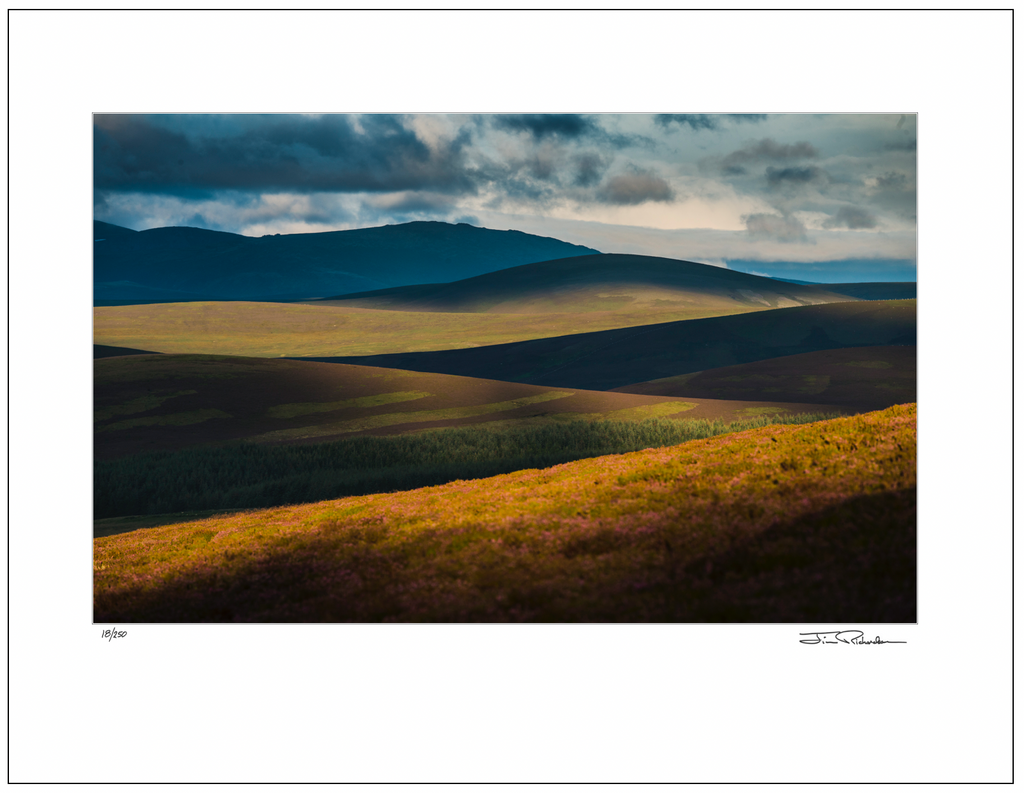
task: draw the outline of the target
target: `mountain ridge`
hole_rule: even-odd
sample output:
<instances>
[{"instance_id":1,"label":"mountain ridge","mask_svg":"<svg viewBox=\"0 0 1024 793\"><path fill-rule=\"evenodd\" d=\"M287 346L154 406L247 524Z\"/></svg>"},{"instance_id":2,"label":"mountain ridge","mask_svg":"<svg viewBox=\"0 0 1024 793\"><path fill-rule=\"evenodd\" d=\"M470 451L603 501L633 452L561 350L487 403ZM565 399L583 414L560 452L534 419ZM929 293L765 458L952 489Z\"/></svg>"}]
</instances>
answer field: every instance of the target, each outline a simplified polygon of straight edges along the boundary
<instances>
[{"instance_id":1,"label":"mountain ridge","mask_svg":"<svg viewBox=\"0 0 1024 793\"><path fill-rule=\"evenodd\" d=\"M188 294L192 300L282 299L295 300L433 281L451 281L522 264L596 252L591 248L514 230L502 231L460 224L424 221L362 229L255 237L192 227L165 227L137 231L94 220L94 296L96 300L155 299L164 294L169 302Z\"/></svg>"}]
</instances>

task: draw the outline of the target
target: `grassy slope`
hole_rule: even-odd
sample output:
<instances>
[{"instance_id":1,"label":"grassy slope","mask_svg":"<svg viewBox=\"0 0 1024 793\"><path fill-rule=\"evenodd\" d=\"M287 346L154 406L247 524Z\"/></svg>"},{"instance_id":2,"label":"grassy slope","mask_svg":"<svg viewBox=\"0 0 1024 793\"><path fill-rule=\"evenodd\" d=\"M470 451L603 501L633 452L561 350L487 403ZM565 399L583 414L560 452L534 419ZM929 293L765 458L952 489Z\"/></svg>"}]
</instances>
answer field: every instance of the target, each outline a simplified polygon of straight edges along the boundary
<instances>
[{"instance_id":1,"label":"grassy slope","mask_svg":"<svg viewBox=\"0 0 1024 793\"><path fill-rule=\"evenodd\" d=\"M474 350L454 350L331 359L339 362L454 374L562 387L601 390L730 365L841 347L916 344L916 300L872 302L852 302L769 310L741 315L661 324L522 342Z\"/></svg>"},{"instance_id":2,"label":"grassy slope","mask_svg":"<svg viewBox=\"0 0 1024 793\"><path fill-rule=\"evenodd\" d=\"M790 621L845 622L908 621L915 620L916 406L907 405L872 414L795 427L770 427L686 444L394 494L365 496L150 529L94 540L95 621L596 621Z\"/></svg>"},{"instance_id":3,"label":"grassy slope","mask_svg":"<svg viewBox=\"0 0 1024 793\"><path fill-rule=\"evenodd\" d=\"M644 313L664 318L660 321L690 318L699 314L710 316L745 310L849 301L856 298L828 291L828 287L798 285L701 264L665 258L624 254L596 254L523 265L454 282L400 287L332 298L320 303L402 311L520 314L599 312L618 312L641 319L628 324L645 324L656 320L643 320ZM693 315L673 317L676 313Z\"/></svg>"},{"instance_id":4,"label":"grassy slope","mask_svg":"<svg viewBox=\"0 0 1024 793\"><path fill-rule=\"evenodd\" d=\"M894 404L916 402L916 346L876 346L828 350L778 358L671 377L617 388L616 392L694 398L781 400L797 400L875 410Z\"/></svg>"},{"instance_id":5,"label":"grassy slope","mask_svg":"<svg viewBox=\"0 0 1024 793\"><path fill-rule=\"evenodd\" d=\"M95 360L95 457L100 460L147 451L168 450L245 438L272 443L321 440L363 434L391 434L437 427L516 422L533 423L578 418L590 419L635 420L673 415L691 418L742 418L758 412L787 413L816 411L813 405L770 400L766 402L699 400L561 389L462 377L316 362L218 356L136 355Z\"/></svg>"},{"instance_id":6,"label":"grassy slope","mask_svg":"<svg viewBox=\"0 0 1024 793\"><path fill-rule=\"evenodd\" d=\"M624 310L523 315L506 314L407 312L367 309L346 306L242 302L202 302L94 307L94 343L102 345L143 349L166 353L195 353L267 357L300 356L315 357L369 355L470 348L646 324L655 321L670 321L749 312L765 308L735 304L733 308L671 307L660 312Z\"/></svg>"}]
</instances>

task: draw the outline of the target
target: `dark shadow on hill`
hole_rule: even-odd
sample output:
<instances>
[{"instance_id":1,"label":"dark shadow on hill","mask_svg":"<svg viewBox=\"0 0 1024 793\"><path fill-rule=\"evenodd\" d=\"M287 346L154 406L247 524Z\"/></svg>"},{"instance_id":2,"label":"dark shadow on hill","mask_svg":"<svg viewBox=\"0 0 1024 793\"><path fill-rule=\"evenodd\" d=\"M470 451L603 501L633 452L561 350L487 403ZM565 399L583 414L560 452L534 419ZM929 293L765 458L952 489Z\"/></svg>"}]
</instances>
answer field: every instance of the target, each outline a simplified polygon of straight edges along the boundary
<instances>
[{"instance_id":1,"label":"dark shadow on hill","mask_svg":"<svg viewBox=\"0 0 1024 793\"><path fill-rule=\"evenodd\" d=\"M693 372L826 349L887 345L912 344L916 341L916 301L838 303L772 310L724 317L680 321L468 349L367 356L306 358L302 360L366 365L425 372L432 372L549 386L602 390Z\"/></svg>"},{"instance_id":2,"label":"dark shadow on hill","mask_svg":"<svg viewBox=\"0 0 1024 793\"><path fill-rule=\"evenodd\" d=\"M133 348L122 347L94 344L94 359L136 355L140 355L161 354L151 351L141 350Z\"/></svg>"},{"instance_id":3,"label":"dark shadow on hill","mask_svg":"<svg viewBox=\"0 0 1024 793\"><path fill-rule=\"evenodd\" d=\"M678 570L669 569L671 583L661 588L668 620L687 622L753 622L892 623L916 622L916 488L856 497L831 508L777 526L717 556L697 560Z\"/></svg>"},{"instance_id":4,"label":"dark shadow on hill","mask_svg":"<svg viewBox=\"0 0 1024 793\"><path fill-rule=\"evenodd\" d=\"M628 393L701 399L767 401L812 401L819 405L836 405L863 411L879 410L894 404L917 402L916 346L906 346L879 346L830 349L687 374L666 379L628 385L612 390Z\"/></svg>"},{"instance_id":5,"label":"dark shadow on hill","mask_svg":"<svg viewBox=\"0 0 1024 793\"><path fill-rule=\"evenodd\" d=\"M818 284L819 288L826 289L832 292L853 297L864 300L890 300L917 299L917 282L864 282L858 283Z\"/></svg>"}]
</instances>

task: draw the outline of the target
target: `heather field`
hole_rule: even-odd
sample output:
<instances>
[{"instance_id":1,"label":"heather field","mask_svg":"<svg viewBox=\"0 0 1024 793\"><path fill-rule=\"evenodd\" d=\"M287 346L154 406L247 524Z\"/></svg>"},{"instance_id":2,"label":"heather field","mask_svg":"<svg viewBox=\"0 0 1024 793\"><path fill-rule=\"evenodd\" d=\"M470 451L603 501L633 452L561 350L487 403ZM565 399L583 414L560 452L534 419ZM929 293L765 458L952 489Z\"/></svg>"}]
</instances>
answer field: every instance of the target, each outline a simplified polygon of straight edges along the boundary
<instances>
[{"instance_id":1,"label":"heather field","mask_svg":"<svg viewBox=\"0 0 1024 793\"><path fill-rule=\"evenodd\" d=\"M97 622L257 621L266 622L375 621L463 621L898 622L916 620L916 404L798 426L773 425L686 443L403 492L363 496L142 529L94 540L94 617Z\"/></svg>"}]
</instances>

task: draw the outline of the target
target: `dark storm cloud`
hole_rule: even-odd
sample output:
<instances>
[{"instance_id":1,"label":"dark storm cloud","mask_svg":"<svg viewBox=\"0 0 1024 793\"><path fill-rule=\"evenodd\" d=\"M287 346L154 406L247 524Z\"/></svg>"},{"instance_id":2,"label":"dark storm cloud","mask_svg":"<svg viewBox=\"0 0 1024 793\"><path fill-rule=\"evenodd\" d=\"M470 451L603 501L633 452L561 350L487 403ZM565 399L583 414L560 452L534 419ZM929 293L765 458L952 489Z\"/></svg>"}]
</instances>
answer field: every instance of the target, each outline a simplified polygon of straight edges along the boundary
<instances>
[{"instance_id":1,"label":"dark storm cloud","mask_svg":"<svg viewBox=\"0 0 1024 793\"><path fill-rule=\"evenodd\" d=\"M657 114L654 121L660 126L667 129L673 124L688 125L695 131L703 129L708 130L716 130L721 128L723 120L741 123L756 123L767 119L767 114Z\"/></svg>"},{"instance_id":2,"label":"dark storm cloud","mask_svg":"<svg viewBox=\"0 0 1024 793\"><path fill-rule=\"evenodd\" d=\"M769 187L773 189L794 185L826 184L830 181L828 175L822 168L815 166L792 166L780 168L770 166L766 169L765 174Z\"/></svg>"},{"instance_id":3,"label":"dark storm cloud","mask_svg":"<svg viewBox=\"0 0 1024 793\"><path fill-rule=\"evenodd\" d=\"M519 132L524 131L528 132L536 139L552 137L575 139L597 132L599 128L591 118L577 114L514 114L494 116L494 124L496 128Z\"/></svg>"},{"instance_id":4,"label":"dark storm cloud","mask_svg":"<svg viewBox=\"0 0 1024 793\"><path fill-rule=\"evenodd\" d=\"M469 140L467 132L432 150L394 115L366 115L355 121L346 116L327 115L315 118L287 116L238 116L231 118L237 130L230 134L188 134L168 128L157 117L98 115L94 118L94 184L97 191L132 191L196 197L222 190L317 192L388 191L422 189L453 193L469 193L475 191L475 174L465 166L463 151Z\"/></svg>"},{"instance_id":5,"label":"dark storm cloud","mask_svg":"<svg viewBox=\"0 0 1024 793\"><path fill-rule=\"evenodd\" d=\"M806 229L802 223L793 217L761 213L742 216L749 235L762 238L772 238L784 242L807 241Z\"/></svg>"},{"instance_id":6,"label":"dark storm cloud","mask_svg":"<svg viewBox=\"0 0 1024 793\"><path fill-rule=\"evenodd\" d=\"M648 147L653 146L653 140L644 135L612 133L603 128L599 122L601 115L591 116L576 114L507 114L493 116L491 123L494 129L517 133L527 132L535 142L546 141L563 143L588 141L618 149L634 146Z\"/></svg>"},{"instance_id":7,"label":"dark storm cloud","mask_svg":"<svg viewBox=\"0 0 1024 793\"><path fill-rule=\"evenodd\" d=\"M720 167L724 172L753 163L768 162L776 162L788 160L814 158L818 156L818 150L807 141L790 144L781 144L770 138L766 138L759 141L749 143L741 149L732 152L721 159Z\"/></svg>"},{"instance_id":8,"label":"dark storm cloud","mask_svg":"<svg viewBox=\"0 0 1024 793\"><path fill-rule=\"evenodd\" d=\"M667 182L649 171L635 170L634 172L621 174L611 178L599 188L596 195L599 201L610 204L621 205L634 205L650 201L667 202L673 200L674 194Z\"/></svg>"},{"instance_id":9,"label":"dark storm cloud","mask_svg":"<svg viewBox=\"0 0 1024 793\"><path fill-rule=\"evenodd\" d=\"M878 221L872 214L862 209L851 206L842 206L834 216L823 223L824 228L845 228L853 230L862 229L869 229L877 227Z\"/></svg>"}]
</instances>

